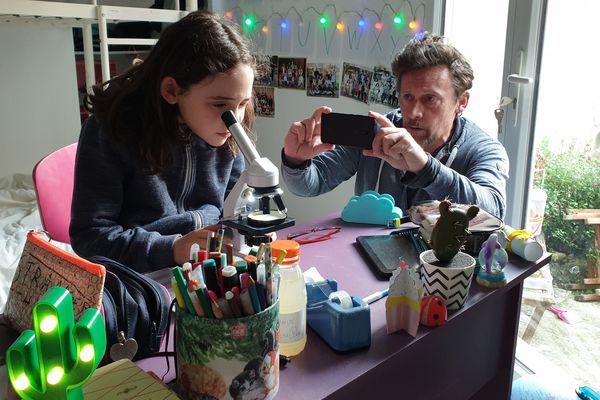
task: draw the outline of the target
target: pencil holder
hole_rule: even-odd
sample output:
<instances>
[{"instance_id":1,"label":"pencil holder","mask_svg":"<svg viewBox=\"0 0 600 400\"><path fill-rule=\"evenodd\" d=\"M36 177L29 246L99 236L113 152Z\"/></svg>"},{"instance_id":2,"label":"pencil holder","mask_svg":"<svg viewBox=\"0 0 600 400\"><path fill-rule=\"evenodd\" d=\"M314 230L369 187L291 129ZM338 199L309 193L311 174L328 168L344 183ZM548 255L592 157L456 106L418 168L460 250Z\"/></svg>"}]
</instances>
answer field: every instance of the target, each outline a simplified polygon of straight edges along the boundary
<instances>
[{"instance_id":1,"label":"pencil holder","mask_svg":"<svg viewBox=\"0 0 600 400\"><path fill-rule=\"evenodd\" d=\"M241 318L221 319L199 317L178 309L176 315L177 392L180 398L187 400L197 400L210 398L221 399L271 399L277 394L279 382L279 301L257 314Z\"/></svg>"},{"instance_id":2,"label":"pencil holder","mask_svg":"<svg viewBox=\"0 0 600 400\"><path fill-rule=\"evenodd\" d=\"M335 350L343 352L369 346L371 341L370 308L363 300L354 296L345 299L345 307L337 301L330 299L330 294L338 291L338 285L335 280L330 279L323 283L307 283L307 323L314 330Z\"/></svg>"}]
</instances>

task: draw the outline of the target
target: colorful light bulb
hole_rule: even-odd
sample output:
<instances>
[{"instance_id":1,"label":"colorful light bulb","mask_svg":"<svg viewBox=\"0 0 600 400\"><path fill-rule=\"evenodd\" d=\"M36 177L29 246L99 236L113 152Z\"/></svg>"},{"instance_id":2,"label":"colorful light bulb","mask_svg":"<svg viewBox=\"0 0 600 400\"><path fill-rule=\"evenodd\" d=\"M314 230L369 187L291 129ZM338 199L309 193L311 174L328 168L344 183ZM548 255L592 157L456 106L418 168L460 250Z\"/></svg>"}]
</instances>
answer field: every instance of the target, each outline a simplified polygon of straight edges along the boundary
<instances>
[{"instance_id":1,"label":"colorful light bulb","mask_svg":"<svg viewBox=\"0 0 600 400\"><path fill-rule=\"evenodd\" d=\"M417 28L417 21L415 20L411 20L409 24L409 28L413 30Z\"/></svg>"},{"instance_id":2,"label":"colorful light bulb","mask_svg":"<svg viewBox=\"0 0 600 400\"><path fill-rule=\"evenodd\" d=\"M375 29L380 30L384 29L383 28L383 23L381 21L377 21L374 26L375 26Z\"/></svg>"},{"instance_id":3,"label":"colorful light bulb","mask_svg":"<svg viewBox=\"0 0 600 400\"><path fill-rule=\"evenodd\" d=\"M322 15L319 19L319 23L324 26L326 26L328 24L329 20L327 16L326 15Z\"/></svg>"},{"instance_id":4,"label":"colorful light bulb","mask_svg":"<svg viewBox=\"0 0 600 400\"><path fill-rule=\"evenodd\" d=\"M282 21L280 25L281 29L286 30L288 27L287 21L283 20L285 21Z\"/></svg>"},{"instance_id":5,"label":"colorful light bulb","mask_svg":"<svg viewBox=\"0 0 600 400\"><path fill-rule=\"evenodd\" d=\"M395 17L394 15L393 21L395 25L401 25L403 21L403 19L401 15L396 15Z\"/></svg>"},{"instance_id":6,"label":"colorful light bulb","mask_svg":"<svg viewBox=\"0 0 600 400\"><path fill-rule=\"evenodd\" d=\"M344 27L343 23L340 21L341 22L337 22L336 27L337 30L339 31L343 31Z\"/></svg>"},{"instance_id":7,"label":"colorful light bulb","mask_svg":"<svg viewBox=\"0 0 600 400\"><path fill-rule=\"evenodd\" d=\"M366 23L364 19L360 19L358 22L358 26L362 28L363 27L367 24Z\"/></svg>"}]
</instances>

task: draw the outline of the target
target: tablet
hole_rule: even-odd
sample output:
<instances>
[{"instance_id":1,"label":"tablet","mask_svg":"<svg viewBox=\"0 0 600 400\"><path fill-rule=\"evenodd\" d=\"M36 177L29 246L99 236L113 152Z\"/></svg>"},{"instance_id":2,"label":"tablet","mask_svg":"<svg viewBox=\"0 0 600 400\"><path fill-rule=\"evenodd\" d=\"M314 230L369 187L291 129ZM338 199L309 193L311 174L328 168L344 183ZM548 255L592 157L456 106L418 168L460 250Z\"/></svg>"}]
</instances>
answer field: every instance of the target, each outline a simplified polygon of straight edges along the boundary
<instances>
[{"instance_id":1,"label":"tablet","mask_svg":"<svg viewBox=\"0 0 600 400\"><path fill-rule=\"evenodd\" d=\"M394 270L398 268L401 256L407 266L416 268L419 264L419 258L416 250L409 237L405 235L393 234L391 235L357 236L356 241L361 249L369 258L371 266L378 275L383 278L389 278Z\"/></svg>"}]
</instances>

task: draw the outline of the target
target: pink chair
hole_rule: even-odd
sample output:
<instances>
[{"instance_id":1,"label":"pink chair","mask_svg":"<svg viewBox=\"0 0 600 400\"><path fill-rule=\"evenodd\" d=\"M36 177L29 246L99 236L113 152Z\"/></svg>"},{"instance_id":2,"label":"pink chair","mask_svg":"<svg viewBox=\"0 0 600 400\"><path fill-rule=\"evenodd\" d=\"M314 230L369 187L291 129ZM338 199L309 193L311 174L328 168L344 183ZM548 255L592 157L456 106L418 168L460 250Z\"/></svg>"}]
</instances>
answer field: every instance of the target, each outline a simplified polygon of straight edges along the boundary
<instances>
[{"instance_id":1,"label":"pink chair","mask_svg":"<svg viewBox=\"0 0 600 400\"><path fill-rule=\"evenodd\" d=\"M48 233L51 239L70 244L69 229L72 198L74 182L74 172L77 143L73 143L53 152L42 159L35 165L32 175L43 227Z\"/></svg>"}]
</instances>

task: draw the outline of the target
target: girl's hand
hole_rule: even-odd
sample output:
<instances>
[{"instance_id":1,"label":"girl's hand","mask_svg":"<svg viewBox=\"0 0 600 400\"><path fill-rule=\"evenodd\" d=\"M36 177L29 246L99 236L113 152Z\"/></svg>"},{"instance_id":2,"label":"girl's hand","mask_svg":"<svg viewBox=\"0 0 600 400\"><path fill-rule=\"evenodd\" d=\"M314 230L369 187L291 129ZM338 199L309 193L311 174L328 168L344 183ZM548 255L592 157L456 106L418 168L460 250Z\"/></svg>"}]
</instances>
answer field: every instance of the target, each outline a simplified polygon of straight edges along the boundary
<instances>
[{"instance_id":1,"label":"girl's hand","mask_svg":"<svg viewBox=\"0 0 600 400\"><path fill-rule=\"evenodd\" d=\"M285 138L284 145L284 154L288 162L295 164L301 164L306 161L311 159L320 153L334 148L335 146L331 144L325 144L321 142L321 114L333 112L331 107L323 106L316 109L310 117L301 121L292 124Z\"/></svg>"}]
</instances>

